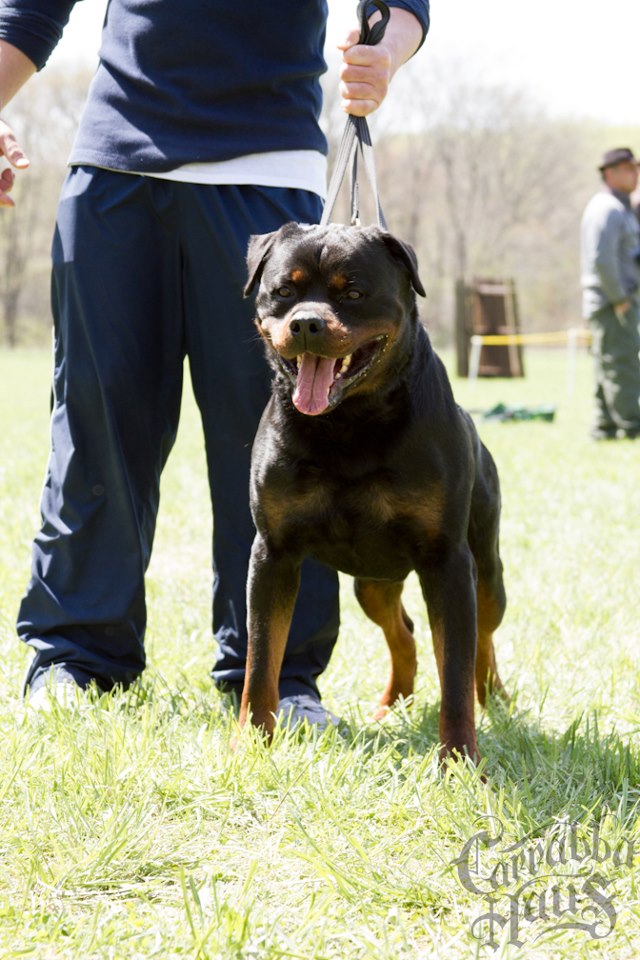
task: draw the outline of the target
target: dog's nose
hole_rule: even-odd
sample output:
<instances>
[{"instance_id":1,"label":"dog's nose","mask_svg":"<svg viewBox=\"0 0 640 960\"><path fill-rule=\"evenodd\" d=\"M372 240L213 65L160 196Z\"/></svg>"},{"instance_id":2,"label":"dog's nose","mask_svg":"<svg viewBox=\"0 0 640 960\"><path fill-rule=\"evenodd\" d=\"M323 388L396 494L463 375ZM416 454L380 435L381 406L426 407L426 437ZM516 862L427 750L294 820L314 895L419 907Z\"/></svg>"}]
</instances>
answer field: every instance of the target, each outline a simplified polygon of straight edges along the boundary
<instances>
[{"instance_id":1,"label":"dog's nose","mask_svg":"<svg viewBox=\"0 0 640 960\"><path fill-rule=\"evenodd\" d=\"M325 319L317 313L313 311L298 311L291 319L289 323L289 327L291 334L302 342L305 342L315 336L324 332L326 325Z\"/></svg>"}]
</instances>

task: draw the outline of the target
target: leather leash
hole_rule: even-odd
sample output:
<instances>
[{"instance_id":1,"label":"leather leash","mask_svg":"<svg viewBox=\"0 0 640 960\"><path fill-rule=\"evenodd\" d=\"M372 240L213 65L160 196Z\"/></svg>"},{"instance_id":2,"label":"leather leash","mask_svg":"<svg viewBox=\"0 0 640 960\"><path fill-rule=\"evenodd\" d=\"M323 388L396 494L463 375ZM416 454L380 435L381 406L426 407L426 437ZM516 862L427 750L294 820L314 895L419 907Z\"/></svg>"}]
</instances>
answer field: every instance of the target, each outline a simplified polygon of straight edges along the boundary
<instances>
[{"instance_id":1,"label":"leather leash","mask_svg":"<svg viewBox=\"0 0 640 960\"><path fill-rule=\"evenodd\" d=\"M320 224L325 226L329 223L347 168L351 164L350 186L351 196L351 225L359 225L359 180L358 176L359 158L361 159L375 199L378 226L386 231L387 227L378 193L372 142L366 118L348 115L338 151ZM378 44L384 35L390 16L389 8L383 0L362 0L358 4L357 13L360 26L359 44L373 45ZM369 26L369 16L373 14L375 8L381 13L382 18Z\"/></svg>"}]
</instances>

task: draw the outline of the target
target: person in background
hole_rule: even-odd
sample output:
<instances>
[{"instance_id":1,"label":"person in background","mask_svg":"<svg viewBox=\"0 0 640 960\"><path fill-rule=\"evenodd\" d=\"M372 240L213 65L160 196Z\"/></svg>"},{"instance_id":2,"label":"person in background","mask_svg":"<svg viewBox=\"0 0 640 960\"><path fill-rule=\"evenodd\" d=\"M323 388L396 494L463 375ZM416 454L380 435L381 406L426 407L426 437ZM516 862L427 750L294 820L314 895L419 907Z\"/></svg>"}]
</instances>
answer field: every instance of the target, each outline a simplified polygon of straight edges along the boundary
<instances>
[{"instance_id":1,"label":"person in background","mask_svg":"<svg viewBox=\"0 0 640 960\"><path fill-rule=\"evenodd\" d=\"M631 207L637 218L640 225L640 190L636 189L631 196Z\"/></svg>"},{"instance_id":2,"label":"person in background","mask_svg":"<svg viewBox=\"0 0 640 960\"><path fill-rule=\"evenodd\" d=\"M291 221L318 222L324 193L326 142L319 124L327 10L325 0L279 0L247 6L214 0L109 0L98 63L77 134L59 204L53 248L52 298L55 338L51 454L41 503L42 527L33 544L32 576L18 614L18 634L35 652L24 686L34 704L62 698L73 688L128 686L144 670L146 617L144 577L150 557L158 508L160 475L177 435L185 355L203 423L214 518L213 559L214 564L213 625L220 652L212 673L219 689L241 691L246 657L246 574L254 531L248 506L248 473L252 438L269 394L269 369L253 329L253 304L242 297L247 239ZM339 626L337 576L331 570L310 562L303 570L302 587L282 671L281 710L323 725L335 721L322 706L316 680L329 661ZM394 72L421 46L429 26L429 0L387 0L391 9L386 34L378 46L360 46L356 29L342 43L341 93L343 109L355 115L369 115L383 100ZM0 104L3 108L36 70L43 67L61 35L76 0L4 0L0 5ZM0 123L0 151L12 166L0 178L0 205L10 205L13 176L29 164L8 123Z\"/></svg>"},{"instance_id":3,"label":"person in background","mask_svg":"<svg viewBox=\"0 0 640 960\"><path fill-rule=\"evenodd\" d=\"M591 327L595 377L595 407L592 435L594 439L637 438L640 434L640 314L638 298L640 283L640 226L631 206L631 196L638 184L638 164L630 148L616 148L605 153L599 168L604 186L587 204L581 223L581 268L583 299L583 315Z\"/></svg>"}]
</instances>

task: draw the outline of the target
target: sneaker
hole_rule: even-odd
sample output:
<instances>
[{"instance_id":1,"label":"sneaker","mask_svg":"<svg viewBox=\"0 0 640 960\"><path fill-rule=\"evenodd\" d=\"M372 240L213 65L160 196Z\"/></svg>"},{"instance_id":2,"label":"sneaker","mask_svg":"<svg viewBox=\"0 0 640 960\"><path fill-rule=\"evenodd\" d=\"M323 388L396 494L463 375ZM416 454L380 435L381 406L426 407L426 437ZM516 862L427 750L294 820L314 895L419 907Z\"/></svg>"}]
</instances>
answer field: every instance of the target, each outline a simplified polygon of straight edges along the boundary
<instances>
[{"instance_id":1,"label":"sneaker","mask_svg":"<svg viewBox=\"0 0 640 960\"><path fill-rule=\"evenodd\" d=\"M299 694L286 697L280 700L276 714L276 718L293 727L299 726L305 722L319 730L323 730L331 725L336 727L341 723L341 719L323 707L319 699L310 694Z\"/></svg>"},{"instance_id":2,"label":"sneaker","mask_svg":"<svg viewBox=\"0 0 640 960\"><path fill-rule=\"evenodd\" d=\"M71 680L55 680L43 684L34 691L28 695L27 703L29 707L38 712L45 713L51 711L54 705L67 709L72 709L80 705L85 698L85 691Z\"/></svg>"}]
</instances>

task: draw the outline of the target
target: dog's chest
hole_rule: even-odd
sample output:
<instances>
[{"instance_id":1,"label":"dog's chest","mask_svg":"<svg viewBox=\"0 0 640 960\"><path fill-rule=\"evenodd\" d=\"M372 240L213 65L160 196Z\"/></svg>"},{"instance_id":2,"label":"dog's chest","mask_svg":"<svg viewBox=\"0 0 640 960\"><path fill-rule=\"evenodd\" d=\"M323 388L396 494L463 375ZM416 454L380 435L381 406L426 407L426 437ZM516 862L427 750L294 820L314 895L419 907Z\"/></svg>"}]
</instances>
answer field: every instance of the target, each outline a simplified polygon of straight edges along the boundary
<instances>
[{"instance_id":1,"label":"dog's chest","mask_svg":"<svg viewBox=\"0 0 640 960\"><path fill-rule=\"evenodd\" d=\"M264 519L269 536L282 549L301 555L309 555L345 573L364 578L401 579L415 566L416 558L433 547L441 533L444 505L438 483L403 483L390 469L380 469L348 478L332 476L330 469L319 472L300 468L288 478L287 488L266 486L260 493Z\"/></svg>"},{"instance_id":2,"label":"dog's chest","mask_svg":"<svg viewBox=\"0 0 640 960\"><path fill-rule=\"evenodd\" d=\"M316 514L315 521L309 526L308 552L319 560L353 576L368 578L401 579L415 566L416 550L420 536L407 511L390 502L383 487L372 485L366 492L332 499L323 514Z\"/></svg>"}]
</instances>

